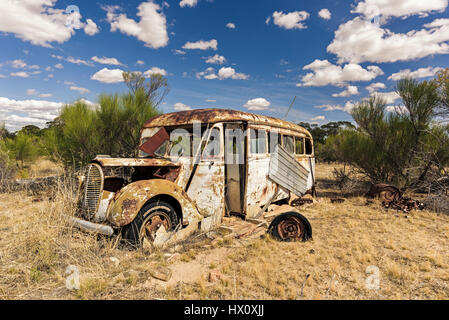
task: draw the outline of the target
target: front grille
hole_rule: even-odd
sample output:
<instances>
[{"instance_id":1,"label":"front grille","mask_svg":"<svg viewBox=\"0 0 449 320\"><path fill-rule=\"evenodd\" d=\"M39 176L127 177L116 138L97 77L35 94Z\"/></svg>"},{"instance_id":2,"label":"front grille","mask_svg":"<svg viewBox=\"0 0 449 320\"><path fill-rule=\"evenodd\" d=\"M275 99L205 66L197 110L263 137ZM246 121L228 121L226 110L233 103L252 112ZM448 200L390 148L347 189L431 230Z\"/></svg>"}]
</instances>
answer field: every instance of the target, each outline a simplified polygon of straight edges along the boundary
<instances>
[{"instance_id":1,"label":"front grille","mask_svg":"<svg viewBox=\"0 0 449 320\"><path fill-rule=\"evenodd\" d=\"M88 167L86 179L85 190L85 199L84 204L85 202L86 213L91 216L96 214L103 188L104 177L102 169L99 165L95 164L90 164Z\"/></svg>"}]
</instances>

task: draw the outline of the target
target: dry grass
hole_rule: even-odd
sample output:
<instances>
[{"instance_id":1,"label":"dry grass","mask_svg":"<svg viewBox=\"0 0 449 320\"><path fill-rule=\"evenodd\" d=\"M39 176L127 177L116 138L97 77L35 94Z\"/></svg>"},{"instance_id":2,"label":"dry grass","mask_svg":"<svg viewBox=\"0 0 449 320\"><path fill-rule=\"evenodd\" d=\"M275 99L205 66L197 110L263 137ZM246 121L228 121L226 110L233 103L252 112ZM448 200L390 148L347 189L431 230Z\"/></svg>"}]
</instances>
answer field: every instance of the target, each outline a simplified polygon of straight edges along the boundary
<instances>
[{"instance_id":1,"label":"dry grass","mask_svg":"<svg viewBox=\"0 0 449 320\"><path fill-rule=\"evenodd\" d=\"M74 209L71 190L61 190L55 199L36 202L24 193L0 194L0 299L270 299L449 299L449 258L447 251L449 236L449 216L426 211L410 213L407 217L394 211L386 211L377 203L367 206L365 199L354 194L342 204L331 204L329 197L341 195L339 189L332 185L332 166L318 164L317 170L319 202L300 210L311 221L314 240L304 243L281 243L266 237L252 241L242 241L224 238L193 241L166 252L129 251L119 246L116 238L108 239L82 233L66 226L61 219L61 213L72 214ZM72 264L79 269L81 286L79 290L71 291L66 288L66 267ZM365 273L368 266L377 266L380 272L380 290L367 289L365 283L370 274ZM169 267L173 272L172 279L167 283L152 278L150 274L155 266ZM207 280L209 272L216 269L222 273L221 280L210 284Z\"/></svg>"}]
</instances>

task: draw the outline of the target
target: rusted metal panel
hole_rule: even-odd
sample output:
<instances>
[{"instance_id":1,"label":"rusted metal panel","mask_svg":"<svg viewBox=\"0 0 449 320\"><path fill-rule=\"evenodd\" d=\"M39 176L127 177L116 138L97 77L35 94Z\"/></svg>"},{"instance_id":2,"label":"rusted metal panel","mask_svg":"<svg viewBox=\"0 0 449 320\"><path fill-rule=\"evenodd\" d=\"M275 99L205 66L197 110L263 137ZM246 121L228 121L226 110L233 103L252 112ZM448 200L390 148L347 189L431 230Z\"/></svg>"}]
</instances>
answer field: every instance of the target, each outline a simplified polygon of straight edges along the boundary
<instances>
[{"instance_id":1,"label":"rusted metal panel","mask_svg":"<svg viewBox=\"0 0 449 320\"><path fill-rule=\"evenodd\" d=\"M281 145L277 145L275 151L270 160L269 173L269 178L273 181L296 195L300 197L306 193L308 189L309 171L295 159L295 157L286 151Z\"/></svg>"},{"instance_id":2,"label":"rusted metal panel","mask_svg":"<svg viewBox=\"0 0 449 320\"><path fill-rule=\"evenodd\" d=\"M287 128L296 132L303 133L310 137L310 133L304 128L296 124L283 120L271 117L233 110L227 109L200 109L196 110L192 110L172 113L160 115L152 118L145 123L144 128L172 126L178 126L192 124L195 122L208 123L212 124L222 122L246 121L253 124L268 125L274 127L280 127Z\"/></svg>"},{"instance_id":3,"label":"rusted metal panel","mask_svg":"<svg viewBox=\"0 0 449 320\"><path fill-rule=\"evenodd\" d=\"M161 128L160 130L140 146L139 149L140 150L146 153L150 156L154 156L154 152L166 141L169 140L170 137L165 128Z\"/></svg>"},{"instance_id":4,"label":"rusted metal panel","mask_svg":"<svg viewBox=\"0 0 449 320\"><path fill-rule=\"evenodd\" d=\"M155 196L162 195L166 195L175 199L180 205L182 209L183 224L188 224L194 220L202 220L203 217L200 214L194 203L182 189L174 183L166 180L154 179L152 180L143 180L132 183L126 186L115 195L109 206L107 214L107 218L109 222L118 227L124 226L132 222L144 204Z\"/></svg>"},{"instance_id":5,"label":"rusted metal panel","mask_svg":"<svg viewBox=\"0 0 449 320\"><path fill-rule=\"evenodd\" d=\"M177 166L176 164L168 160L164 159L157 159L135 158L95 158L94 161L100 163L104 167L127 167L125 166L134 167L152 167L173 166Z\"/></svg>"}]
</instances>

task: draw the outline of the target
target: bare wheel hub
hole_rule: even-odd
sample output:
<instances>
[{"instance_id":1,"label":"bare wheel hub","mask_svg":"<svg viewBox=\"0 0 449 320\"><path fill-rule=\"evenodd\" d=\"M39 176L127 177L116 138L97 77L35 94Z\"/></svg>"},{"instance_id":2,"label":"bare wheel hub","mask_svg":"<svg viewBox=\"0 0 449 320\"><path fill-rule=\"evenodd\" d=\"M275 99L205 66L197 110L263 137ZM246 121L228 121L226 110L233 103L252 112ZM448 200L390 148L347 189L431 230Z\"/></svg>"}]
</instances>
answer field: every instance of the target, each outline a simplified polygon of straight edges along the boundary
<instances>
[{"instance_id":1,"label":"bare wheel hub","mask_svg":"<svg viewBox=\"0 0 449 320\"><path fill-rule=\"evenodd\" d=\"M155 212L145 219L145 220L142 226L142 230L141 235L145 238L152 242L155 240L157 232L162 225L165 229L165 231L166 231L170 230L171 224L168 215L162 212Z\"/></svg>"},{"instance_id":2,"label":"bare wheel hub","mask_svg":"<svg viewBox=\"0 0 449 320\"><path fill-rule=\"evenodd\" d=\"M282 239L287 240L302 240L304 232L304 226L303 224L298 218L294 217L290 217L278 223L277 229L278 233Z\"/></svg>"}]
</instances>

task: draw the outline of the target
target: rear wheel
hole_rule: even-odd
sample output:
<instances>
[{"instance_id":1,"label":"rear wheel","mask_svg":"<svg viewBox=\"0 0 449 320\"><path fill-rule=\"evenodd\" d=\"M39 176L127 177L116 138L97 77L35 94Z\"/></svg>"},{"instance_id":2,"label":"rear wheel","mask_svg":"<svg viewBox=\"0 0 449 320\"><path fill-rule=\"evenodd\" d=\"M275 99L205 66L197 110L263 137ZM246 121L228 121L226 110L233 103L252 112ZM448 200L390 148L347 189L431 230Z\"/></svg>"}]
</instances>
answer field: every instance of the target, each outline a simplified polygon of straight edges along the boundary
<instances>
[{"instance_id":1,"label":"rear wheel","mask_svg":"<svg viewBox=\"0 0 449 320\"><path fill-rule=\"evenodd\" d=\"M143 206L136 217L133 222L126 226L122 230L122 238L127 242L134 247L142 247L147 241L151 246L155 239L157 231L162 227L164 228L166 232L173 231L178 224L178 218L176 213L171 204L164 201L157 200L149 203Z\"/></svg>"},{"instance_id":2,"label":"rear wheel","mask_svg":"<svg viewBox=\"0 0 449 320\"><path fill-rule=\"evenodd\" d=\"M289 242L294 241L306 241L312 238L312 228L308 220L302 215L296 212L288 212L278 216L273 220L268 229L270 234L275 238L281 241Z\"/></svg>"}]
</instances>

